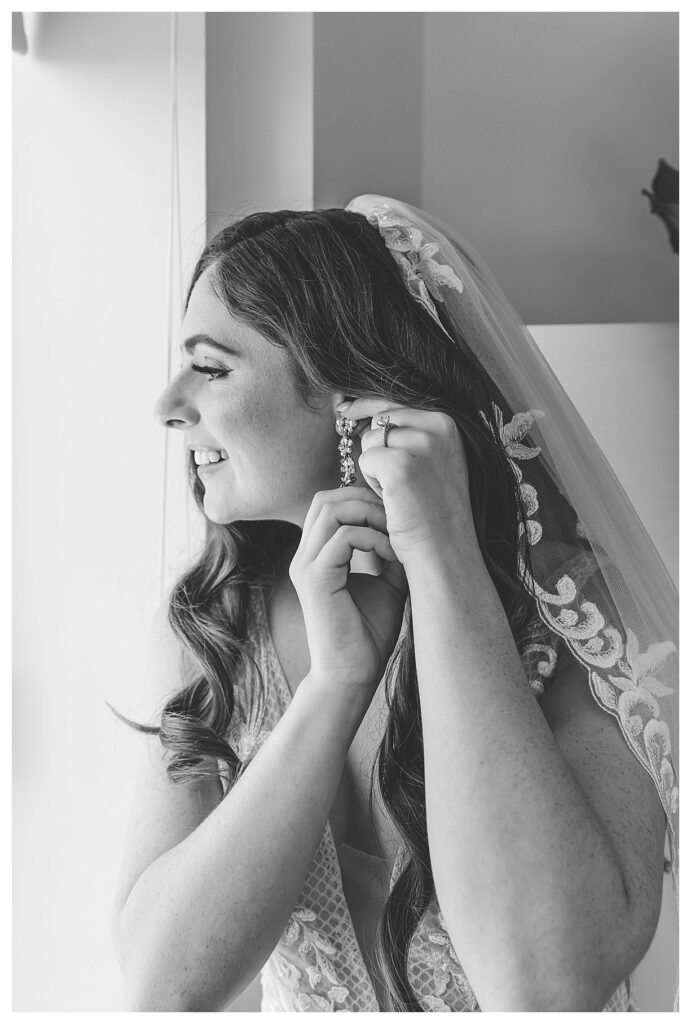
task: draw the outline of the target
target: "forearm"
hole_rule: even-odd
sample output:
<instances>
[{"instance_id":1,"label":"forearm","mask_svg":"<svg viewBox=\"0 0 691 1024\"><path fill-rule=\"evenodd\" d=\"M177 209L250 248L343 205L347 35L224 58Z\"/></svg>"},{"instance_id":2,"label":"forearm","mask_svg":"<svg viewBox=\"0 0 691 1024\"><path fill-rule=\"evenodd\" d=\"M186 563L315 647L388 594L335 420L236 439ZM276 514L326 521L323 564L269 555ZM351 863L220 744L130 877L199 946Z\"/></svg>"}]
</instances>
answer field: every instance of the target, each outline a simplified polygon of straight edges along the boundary
<instances>
[{"instance_id":1,"label":"forearm","mask_svg":"<svg viewBox=\"0 0 691 1024\"><path fill-rule=\"evenodd\" d=\"M600 938L608 934L612 921L626 922L627 901L622 876L612 845L560 751L529 687L504 611L483 563L471 561L464 569L450 561L408 569L423 727L428 834L436 890L449 933L483 1010L574 1009L570 1004L580 991L581 1009L602 1009L586 1003L601 996L591 989L608 952Z\"/></svg>"},{"instance_id":2,"label":"forearm","mask_svg":"<svg viewBox=\"0 0 691 1024\"><path fill-rule=\"evenodd\" d=\"M228 795L187 838L153 862L138 879L121 913L119 932L129 1003L138 1009L218 1010L240 993L269 957L294 907L335 798L346 755L366 708L324 692L308 676L300 685L288 709Z\"/></svg>"}]
</instances>

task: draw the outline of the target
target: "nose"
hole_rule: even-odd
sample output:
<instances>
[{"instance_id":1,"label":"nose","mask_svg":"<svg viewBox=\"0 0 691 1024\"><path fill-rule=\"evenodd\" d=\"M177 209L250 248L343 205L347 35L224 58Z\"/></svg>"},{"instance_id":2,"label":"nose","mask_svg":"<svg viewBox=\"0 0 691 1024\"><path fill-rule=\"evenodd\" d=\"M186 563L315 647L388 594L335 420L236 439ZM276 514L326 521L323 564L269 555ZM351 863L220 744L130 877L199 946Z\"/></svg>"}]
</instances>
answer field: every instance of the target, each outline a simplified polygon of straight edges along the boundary
<instances>
[{"instance_id":1,"label":"nose","mask_svg":"<svg viewBox=\"0 0 691 1024\"><path fill-rule=\"evenodd\" d=\"M199 417L194 407L186 396L178 378L174 378L164 390L155 405L153 412L154 417L161 426L180 429L184 429L197 421Z\"/></svg>"}]
</instances>

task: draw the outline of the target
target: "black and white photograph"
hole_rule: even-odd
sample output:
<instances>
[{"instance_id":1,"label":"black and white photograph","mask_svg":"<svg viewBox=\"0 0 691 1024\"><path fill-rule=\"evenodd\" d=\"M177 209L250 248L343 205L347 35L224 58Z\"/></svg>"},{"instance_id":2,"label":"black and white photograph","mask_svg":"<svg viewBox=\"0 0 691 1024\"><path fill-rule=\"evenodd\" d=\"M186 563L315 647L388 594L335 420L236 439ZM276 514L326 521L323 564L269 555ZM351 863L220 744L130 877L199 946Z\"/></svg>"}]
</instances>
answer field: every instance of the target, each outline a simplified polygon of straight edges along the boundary
<instances>
[{"instance_id":1,"label":"black and white photograph","mask_svg":"<svg viewBox=\"0 0 691 1024\"><path fill-rule=\"evenodd\" d=\"M47 1013L679 1012L679 10L575 10L323 10L11 12L11 497L12 1011Z\"/></svg>"}]
</instances>

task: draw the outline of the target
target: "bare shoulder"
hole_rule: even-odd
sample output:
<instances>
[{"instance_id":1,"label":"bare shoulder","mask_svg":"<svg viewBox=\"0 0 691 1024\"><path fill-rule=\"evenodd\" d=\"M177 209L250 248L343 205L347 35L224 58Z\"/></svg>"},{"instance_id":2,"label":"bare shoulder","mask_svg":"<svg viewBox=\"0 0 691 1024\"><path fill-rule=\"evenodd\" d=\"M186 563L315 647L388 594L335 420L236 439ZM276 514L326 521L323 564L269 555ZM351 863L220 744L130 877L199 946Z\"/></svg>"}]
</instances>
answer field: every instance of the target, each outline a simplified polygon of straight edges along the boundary
<instances>
[{"instance_id":1,"label":"bare shoulder","mask_svg":"<svg viewBox=\"0 0 691 1024\"><path fill-rule=\"evenodd\" d=\"M639 926L636 930L643 955L653 937L660 910L662 891L666 818L654 782L627 744L617 719L599 707L591 693L584 668L566 648L560 657L554 681L538 701L561 752L612 843L622 870L632 915Z\"/></svg>"}]
</instances>

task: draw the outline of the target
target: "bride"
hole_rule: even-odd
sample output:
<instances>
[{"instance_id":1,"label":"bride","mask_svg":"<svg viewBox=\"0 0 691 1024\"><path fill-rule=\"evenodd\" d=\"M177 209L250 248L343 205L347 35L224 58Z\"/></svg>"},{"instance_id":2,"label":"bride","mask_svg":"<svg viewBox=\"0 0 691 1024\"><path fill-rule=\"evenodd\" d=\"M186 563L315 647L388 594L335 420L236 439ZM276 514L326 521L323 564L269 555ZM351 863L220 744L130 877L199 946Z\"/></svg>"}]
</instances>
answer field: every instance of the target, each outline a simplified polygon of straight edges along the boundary
<instances>
[{"instance_id":1,"label":"bride","mask_svg":"<svg viewBox=\"0 0 691 1024\"><path fill-rule=\"evenodd\" d=\"M659 916L664 870L676 871L676 596L658 555L600 451L484 263L468 244L421 211L381 196L361 196L343 209L250 214L210 240L194 271L181 330L181 366L155 407L162 426L185 431L191 487L207 524L204 548L174 586L157 619L151 687L152 724L138 726L147 736L115 909L114 932L130 1009L223 1011L260 971L264 1011L633 1010L630 976L652 942Z\"/></svg>"}]
</instances>

